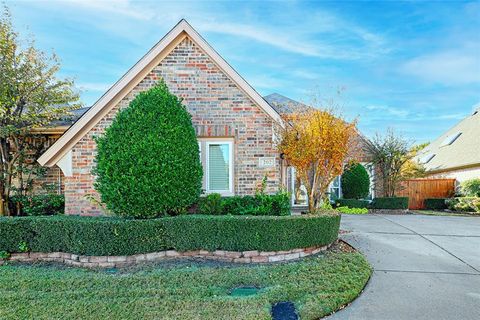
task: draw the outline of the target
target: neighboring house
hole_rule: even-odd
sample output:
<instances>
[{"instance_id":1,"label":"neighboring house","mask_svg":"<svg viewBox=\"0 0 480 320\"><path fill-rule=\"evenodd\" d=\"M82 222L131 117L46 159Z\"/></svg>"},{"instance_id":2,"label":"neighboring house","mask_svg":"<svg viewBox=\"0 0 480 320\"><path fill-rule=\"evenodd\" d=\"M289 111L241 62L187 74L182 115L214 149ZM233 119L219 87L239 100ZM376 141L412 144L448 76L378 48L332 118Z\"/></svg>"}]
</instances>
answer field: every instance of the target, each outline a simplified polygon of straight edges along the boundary
<instances>
[{"instance_id":1,"label":"neighboring house","mask_svg":"<svg viewBox=\"0 0 480 320\"><path fill-rule=\"evenodd\" d=\"M45 150L55 143L60 137L82 114L86 112L89 108L81 108L70 112L70 114L63 119L52 122L48 127L36 128L31 131L30 143L39 151ZM38 176L33 180L33 192L38 193L42 193L54 191L58 193L63 193L63 174L58 166L54 166L47 169L44 175ZM18 184L18 180L14 179L14 184ZM35 156L30 153L32 161ZM26 173L24 179L27 175Z\"/></svg>"},{"instance_id":2,"label":"neighboring house","mask_svg":"<svg viewBox=\"0 0 480 320\"><path fill-rule=\"evenodd\" d=\"M472 114L468 116L427 146L417 157L418 161L424 165L428 173L430 178L453 178L460 182L474 178L480 178L480 106Z\"/></svg>"},{"instance_id":3,"label":"neighboring house","mask_svg":"<svg viewBox=\"0 0 480 320\"><path fill-rule=\"evenodd\" d=\"M94 177L91 172L95 165L96 144L93 137L103 134L119 110L127 107L139 92L150 89L158 80L163 79L172 93L180 97L192 116L192 122L198 138L204 172L203 187L206 193L216 192L226 196L253 194L260 185L263 178L267 176L266 192L270 193L278 191L282 186L288 185L288 169L278 153L274 143L274 127L282 124L280 113L287 107L285 103L275 103L275 94L263 98L194 30L185 20L181 21L145 55L57 140L37 161L42 165L53 168L58 167L62 170L65 196L65 214L98 215L104 213L98 203L99 196L94 189Z\"/></svg>"}]
</instances>

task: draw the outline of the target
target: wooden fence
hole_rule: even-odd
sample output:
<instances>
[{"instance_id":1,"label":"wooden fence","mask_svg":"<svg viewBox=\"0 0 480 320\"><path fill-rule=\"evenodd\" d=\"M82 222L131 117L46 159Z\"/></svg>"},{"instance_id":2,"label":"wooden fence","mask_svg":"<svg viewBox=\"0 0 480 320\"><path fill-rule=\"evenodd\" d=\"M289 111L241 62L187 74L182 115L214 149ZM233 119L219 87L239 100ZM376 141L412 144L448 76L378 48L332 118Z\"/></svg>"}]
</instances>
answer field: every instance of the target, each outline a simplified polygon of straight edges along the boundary
<instances>
[{"instance_id":1,"label":"wooden fence","mask_svg":"<svg viewBox=\"0 0 480 320\"><path fill-rule=\"evenodd\" d=\"M402 182L401 190L397 194L400 196L409 197L409 209L424 209L424 199L429 198L445 198L452 197L455 192L455 179L412 179Z\"/></svg>"}]
</instances>

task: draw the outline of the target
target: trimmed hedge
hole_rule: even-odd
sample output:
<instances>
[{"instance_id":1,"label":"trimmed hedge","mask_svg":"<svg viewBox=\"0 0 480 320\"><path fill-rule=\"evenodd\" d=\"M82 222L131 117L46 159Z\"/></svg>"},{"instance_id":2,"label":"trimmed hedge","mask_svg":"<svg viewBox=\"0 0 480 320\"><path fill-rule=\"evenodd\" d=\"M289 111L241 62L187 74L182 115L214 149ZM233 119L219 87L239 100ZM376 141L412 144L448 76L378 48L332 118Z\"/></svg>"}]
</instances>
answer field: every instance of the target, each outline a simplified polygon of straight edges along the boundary
<instances>
[{"instance_id":1,"label":"trimmed hedge","mask_svg":"<svg viewBox=\"0 0 480 320\"><path fill-rule=\"evenodd\" d=\"M380 197L378 198L374 198L371 205L371 208L376 209L408 209L408 202L409 198L407 197Z\"/></svg>"},{"instance_id":2,"label":"trimmed hedge","mask_svg":"<svg viewBox=\"0 0 480 320\"><path fill-rule=\"evenodd\" d=\"M330 244L337 239L340 222L340 214L317 216L283 216L279 217L265 216L224 216L186 215L146 220L129 220L116 218L63 216L43 217L0 217L0 251L19 252L19 244L25 242L31 252L65 252L83 255L129 255L174 249L179 251L202 250L218 250L241 251L255 250L264 251L278 251Z\"/></svg>"},{"instance_id":3,"label":"trimmed hedge","mask_svg":"<svg viewBox=\"0 0 480 320\"><path fill-rule=\"evenodd\" d=\"M335 202L336 206L339 207L359 208L368 208L370 204L371 203L367 200L347 199L337 199Z\"/></svg>"},{"instance_id":4,"label":"trimmed hedge","mask_svg":"<svg viewBox=\"0 0 480 320\"><path fill-rule=\"evenodd\" d=\"M425 209L436 210L440 210L447 209L446 199L444 198L428 198L424 200Z\"/></svg>"},{"instance_id":5,"label":"trimmed hedge","mask_svg":"<svg viewBox=\"0 0 480 320\"><path fill-rule=\"evenodd\" d=\"M243 196L221 197L221 195L217 193L210 194L199 199L196 213L210 215L239 215L270 216L285 216L290 215L290 198L287 192L280 191L278 193L271 195L260 193L253 196L247 195Z\"/></svg>"}]
</instances>

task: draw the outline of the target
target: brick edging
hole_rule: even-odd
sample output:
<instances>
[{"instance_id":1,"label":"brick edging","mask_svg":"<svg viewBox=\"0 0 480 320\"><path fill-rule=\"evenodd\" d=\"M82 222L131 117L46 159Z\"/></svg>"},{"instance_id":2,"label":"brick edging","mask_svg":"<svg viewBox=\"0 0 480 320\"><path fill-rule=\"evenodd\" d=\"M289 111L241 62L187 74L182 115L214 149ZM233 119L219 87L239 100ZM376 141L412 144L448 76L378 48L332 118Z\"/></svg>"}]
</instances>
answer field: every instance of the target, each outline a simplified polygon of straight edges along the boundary
<instances>
[{"instance_id":1,"label":"brick edging","mask_svg":"<svg viewBox=\"0 0 480 320\"><path fill-rule=\"evenodd\" d=\"M112 268L125 266L145 262L152 262L175 258L203 258L209 260L237 263L272 263L293 260L316 254L329 248L332 244L323 246L303 248L281 251L241 251L243 252L221 250L211 251L202 250L181 252L174 250L170 250L150 253L125 256L87 256L61 252L43 253L39 252L21 253L13 253L8 259L0 259L0 265L8 261L31 262L39 262L37 261L63 263L70 266L89 268Z\"/></svg>"}]
</instances>

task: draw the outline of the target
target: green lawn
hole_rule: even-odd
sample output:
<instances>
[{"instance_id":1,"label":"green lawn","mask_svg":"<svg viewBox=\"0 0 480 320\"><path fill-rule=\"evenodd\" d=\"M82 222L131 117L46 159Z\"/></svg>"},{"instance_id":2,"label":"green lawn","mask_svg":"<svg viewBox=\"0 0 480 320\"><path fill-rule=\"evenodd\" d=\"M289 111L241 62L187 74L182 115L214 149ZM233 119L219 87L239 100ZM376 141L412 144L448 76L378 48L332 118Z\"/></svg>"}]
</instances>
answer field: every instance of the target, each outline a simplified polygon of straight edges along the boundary
<instances>
[{"instance_id":1,"label":"green lawn","mask_svg":"<svg viewBox=\"0 0 480 320\"><path fill-rule=\"evenodd\" d=\"M0 319L6 319L211 319L270 319L270 308L272 303L280 301L293 301L302 319L316 319L338 309L358 296L371 275L371 267L360 253L332 252L327 254L308 258L295 262L274 265L238 266L190 262L149 265L121 270L115 273L42 265L5 265L0 267ZM263 288L257 295L242 297L229 296L230 289L240 285L255 285Z\"/></svg>"},{"instance_id":2,"label":"green lawn","mask_svg":"<svg viewBox=\"0 0 480 320\"><path fill-rule=\"evenodd\" d=\"M436 210L413 210L411 211L415 214L427 215L442 216L476 216L477 214L470 213L452 212Z\"/></svg>"}]
</instances>

